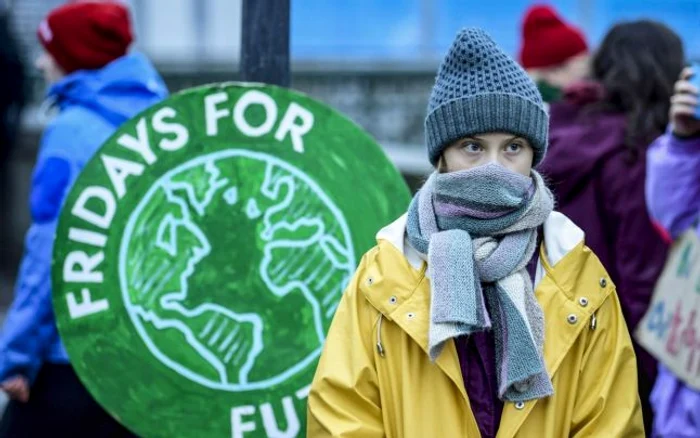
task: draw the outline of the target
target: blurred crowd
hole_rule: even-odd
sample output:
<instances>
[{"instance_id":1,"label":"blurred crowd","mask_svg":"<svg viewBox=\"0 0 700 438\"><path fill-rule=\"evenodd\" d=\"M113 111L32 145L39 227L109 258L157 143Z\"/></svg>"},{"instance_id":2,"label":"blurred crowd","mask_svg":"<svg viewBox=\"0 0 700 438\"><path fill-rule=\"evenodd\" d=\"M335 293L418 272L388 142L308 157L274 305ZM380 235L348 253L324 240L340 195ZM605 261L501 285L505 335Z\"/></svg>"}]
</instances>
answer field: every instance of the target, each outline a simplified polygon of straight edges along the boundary
<instances>
[{"instance_id":1,"label":"blurred crowd","mask_svg":"<svg viewBox=\"0 0 700 438\"><path fill-rule=\"evenodd\" d=\"M606 268L617 289L628 330L633 335L647 310L673 241L697 224L700 211L700 165L699 72L687 65L683 44L673 29L653 20L626 22L612 26L598 47L591 47L585 35L548 6L534 6L523 16L521 48L516 58L536 84L547 105L550 121L548 156L538 167L556 198L556 207L585 231L586 242ZM76 431L74 436L125 436L129 435L96 404L74 374L52 318L49 275L53 232L66 192L90 156L118 126L142 109L166 97L167 91L155 69L144 55L128 51L133 39L128 10L116 3L78 2L52 10L36 32L44 50L35 66L23 65L5 14L0 14L0 197L7 195L8 158L16 139L26 86L23 79L28 68L39 68L48 84L47 101L59 111L44 132L33 177L29 205L33 222L27 236L25 254L15 288L15 298L0 338L0 386L12 399L0 425L0 437L36 436L58 427ZM638 373L638 388L647 436L700 437L700 392L689 387L634 341ZM70 410L82 409L88 421L73 424L61 405ZM36 417L49 419L37 424Z\"/></svg>"},{"instance_id":2,"label":"blurred crowd","mask_svg":"<svg viewBox=\"0 0 700 438\"><path fill-rule=\"evenodd\" d=\"M550 151L541 169L556 196L558 209L577 223L586 233L586 243L601 260L615 282L630 333L634 334L640 321L647 311L657 281L665 264L670 244L697 221L699 212L697 202L700 123L697 119L698 92L693 69L687 68L683 45L678 35L662 23L646 20L618 24L609 30L598 48L589 51L585 36L548 7L532 7L524 19L521 62L537 83L543 96L550 104ZM658 436L687 437L700 435L700 394L688 388L637 343L633 341L638 362L639 390L647 432Z\"/></svg>"}]
</instances>

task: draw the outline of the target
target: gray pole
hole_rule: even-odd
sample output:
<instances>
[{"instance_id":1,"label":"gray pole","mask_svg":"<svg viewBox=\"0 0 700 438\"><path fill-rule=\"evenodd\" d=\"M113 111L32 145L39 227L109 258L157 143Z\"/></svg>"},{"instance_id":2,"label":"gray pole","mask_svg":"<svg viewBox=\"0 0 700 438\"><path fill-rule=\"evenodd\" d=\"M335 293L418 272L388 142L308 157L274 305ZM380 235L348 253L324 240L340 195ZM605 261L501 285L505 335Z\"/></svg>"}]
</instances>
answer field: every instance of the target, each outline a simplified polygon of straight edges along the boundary
<instances>
[{"instance_id":1,"label":"gray pole","mask_svg":"<svg viewBox=\"0 0 700 438\"><path fill-rule=\"evenodd\" d=\"M435 30L435 3L431 0L422 0L421 3L420 37L421 39L420 44L422 55L424 59L430 59L435 56L432 51L433 48L431 44L433 41Z\"/></svg>"},{"instance_id":2,"label":"gray pole","mask_svg":"<svg viewBox=\"0 0 700 438\"><path fill-rule=\"evenodd\" d=\"M207 22L207 11L209 2L203 1L197 1L192 3L193 8L192 13L194 24L196 46L196 52L195 57L197 66L200 68L207 61L207 48L205 35Z\"/></svg>"},{"instance_id":3,"label":"gray pole","mask_svg":"<svg viewBox=\"0 0 700 438\"><path fill-rule=\"evenodd\" d=\"M578 0L578 13L577 24L587 37L589 44L593 44L591 40L592 36L593 25L594 5L592 0Z\"/></svg>"},{"instance_id":4,"label":"gray pole","mask_svg":"<svg viewBox=\"0 0 700 438\"><path fill-rule=\"evenodd\" d=\"M241 79L246 81L261 82L283 86L290 86L290 63L289 58L290 46L289 42L290 20L290 0L243 0L242 8L241 45Z\"/></svg>"}]
</instances>

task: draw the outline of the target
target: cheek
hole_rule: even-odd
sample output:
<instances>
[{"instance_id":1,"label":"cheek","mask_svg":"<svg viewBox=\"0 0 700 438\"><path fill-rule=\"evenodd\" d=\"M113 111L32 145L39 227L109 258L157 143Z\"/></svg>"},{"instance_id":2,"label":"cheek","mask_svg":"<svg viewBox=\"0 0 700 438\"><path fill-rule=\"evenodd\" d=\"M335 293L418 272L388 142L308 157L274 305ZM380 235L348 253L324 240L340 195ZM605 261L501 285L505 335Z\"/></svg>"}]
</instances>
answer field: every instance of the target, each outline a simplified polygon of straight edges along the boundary
<instances>
[{"instance_id":1,"label":"cheek","mask_svg":"<svg viewBox=\"0 0 700 438\"><path fill-rule=\"evenodd\" d=\"M534 155L532 150L526 150L521 153L507 160L504 164L505 167L514 172L529 176L531 172L533 160Z\"/></svg>"},{"instance_id":2,"label":"cheek","mask_svg":"<svg viewBox=\"0 0 700 438\"><path fill-rule=\"evenodd\" d=\"M446 171L449 173L463 170L467 170L480 165L483 160L483 156L478 154L470 155L461 150L454 150L445 154Z\"/></svg>"},{"instance_id":3,"label":"cheek","mask_svg":"<svg viewBox=\"0 0 700 438\"><path fill-rule=\"evenodd\" d=\"M531 172L531 164L526 162L519 162L517 163L511 163L511 165L507 166L511 171L521 174L525 176L529 176Z\"/></svg>"}]
</instances>

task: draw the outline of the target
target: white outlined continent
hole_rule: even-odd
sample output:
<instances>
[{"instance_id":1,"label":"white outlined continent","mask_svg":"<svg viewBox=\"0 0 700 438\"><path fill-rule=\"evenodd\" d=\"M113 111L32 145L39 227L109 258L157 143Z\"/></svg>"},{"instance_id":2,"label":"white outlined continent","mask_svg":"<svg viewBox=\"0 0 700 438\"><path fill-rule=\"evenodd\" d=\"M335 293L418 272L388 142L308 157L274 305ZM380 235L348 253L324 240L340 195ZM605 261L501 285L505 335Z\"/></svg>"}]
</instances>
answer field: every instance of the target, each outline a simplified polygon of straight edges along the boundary
<instances>
[{"instance_id":1,"label":"white outlined continent","mask_svg":"<svg viewBox=\"0 0 700 438\"><path fill-rule=\"evenodd\" d=\"M120 255L120 282L130 316L141 337L153 355L164 364L184 377L211 388L233 391L259 389L280 383L310 364L319 354L324 338L324 329L354 268L355 262L349 230L340 212L319 187L303 173L277 158L264 154L232 149L197 158L170 171L154 184L132 214L125 230ZM256 238L263 246L257 271L268 292L281 299L290 294L301 294L313 314L312 329L318 342L282 372L261 379L259 359L268 346L274 325L259 313L236 310L235 294L225 303L193 301L190 285L194 273L208 262L213 245L220 244L216 235L206 236L208 228L199 226L211 215L228 214L224 207L238 209L251 221L260 222ZM251 190L240 190L248 182L231 173L236 167L229 166L225 172L218 164L229 160L259 162L265 173L255 195L243 195ZM185 363L181 360L182 350L168 350L176 332L197 360L208 364L217 377L199 370L195 360ZM152 244L129 244L133 236ZM168 207L163 210L149 204L156 200ZM158 333L172 333L165 344ZM220 203L212 209L212 202L219 199ZM249 377L257 369L256 379Z\"/></svg>"}]
</instances>

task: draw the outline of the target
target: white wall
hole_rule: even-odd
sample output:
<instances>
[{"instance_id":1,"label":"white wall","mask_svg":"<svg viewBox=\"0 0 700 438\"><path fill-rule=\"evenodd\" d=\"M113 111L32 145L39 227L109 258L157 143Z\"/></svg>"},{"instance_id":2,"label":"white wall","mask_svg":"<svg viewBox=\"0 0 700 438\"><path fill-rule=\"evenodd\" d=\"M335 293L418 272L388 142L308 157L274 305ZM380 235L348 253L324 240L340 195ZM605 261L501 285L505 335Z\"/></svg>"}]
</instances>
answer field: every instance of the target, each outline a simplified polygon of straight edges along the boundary
<instances>
[{"instance_id":1,"label":"white wall","mask_svg":"<svg viewBox=\"0 0 700 438\"><path fill-rule=\"evenodd\" d=\"M197 63L236 64L240 57L241 10L242 0L121 0L131 7L137 48L144 51L156 62L187 67ZM12 11L15 27L24 46L28 48L27 61L36 56L39 49L36 33L37 26L50 9L64 3L64 0L13 0Z\"/></svg>"},{"instance_id":2,"label":"white wall","mask_svg":"<svg viewBox=\"0 0 700 438\"><path fill-rule=\"evenodd\" d=\"M189 63L204 63L229 64L237 63L240 57L241 9L242 0L132 0L138 38L138 47L147 53L156 62L185 66Z\"/></svg>"}]
</instances>

